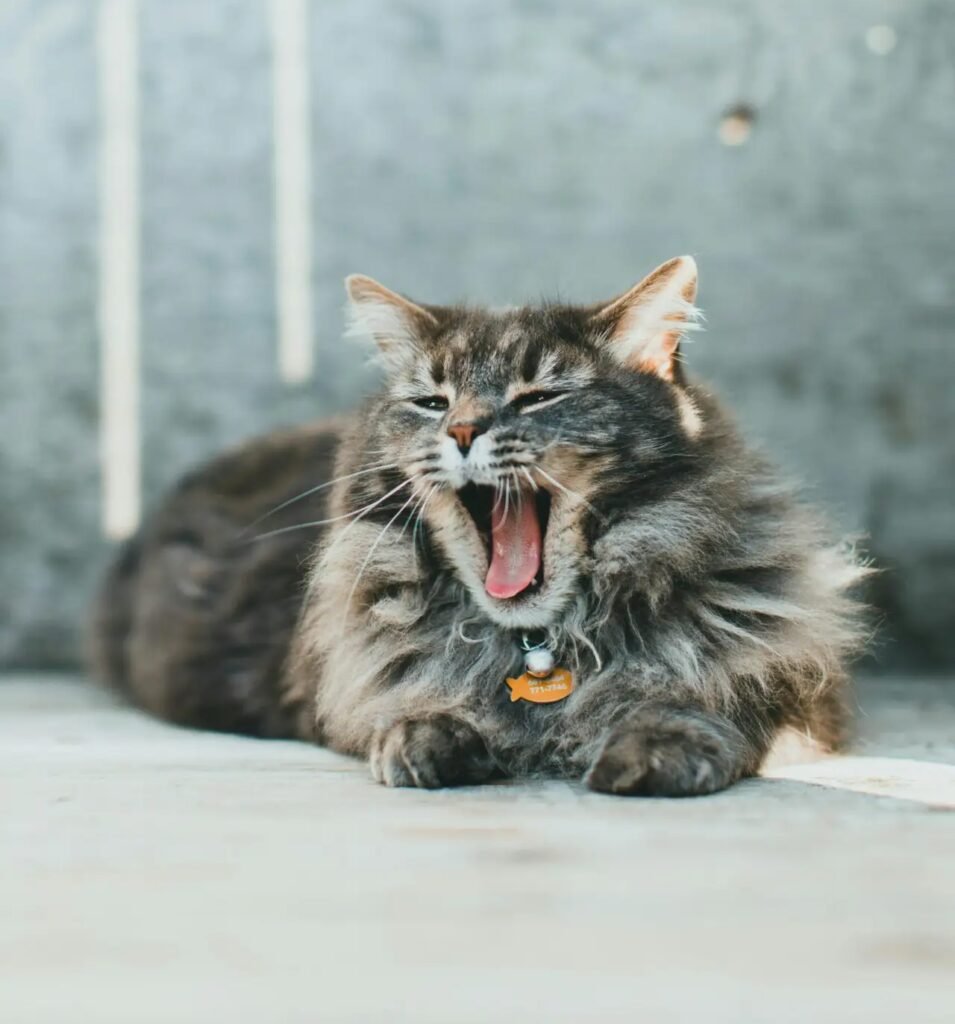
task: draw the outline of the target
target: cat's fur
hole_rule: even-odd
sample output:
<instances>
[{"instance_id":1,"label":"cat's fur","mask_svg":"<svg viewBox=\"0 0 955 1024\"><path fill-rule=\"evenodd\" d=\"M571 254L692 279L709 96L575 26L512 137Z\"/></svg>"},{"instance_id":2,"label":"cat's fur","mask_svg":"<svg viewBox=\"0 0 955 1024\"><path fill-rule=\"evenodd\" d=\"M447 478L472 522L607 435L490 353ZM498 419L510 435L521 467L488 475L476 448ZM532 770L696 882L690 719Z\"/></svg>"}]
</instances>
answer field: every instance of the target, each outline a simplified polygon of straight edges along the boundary
<instances>
[{"instance_id":1,"label":"cat's fur","mask_svg":"<svg viewBox=\"0 0 955 1024\"><path fill-rule=\"evenodd\" d=\"M790 725L832 748L843 742L847 724L846 659L861 643L860 608L847 593L865 572L849 548L834 545L812 512L742 440L710 394L686 380L677 343L695 324L696 264L686 256L665 264L619 300L588 308L552 305L499 312L417 305L362 277L348 279L353 327L377 340L388 373L385 389L350 419L253 442L186 478L115 563L98 606L95 646L98 671L154 712L181 723L267 735L296 735L369 760L375 778L390 785L440 786L535 774L585 778L594 789L618 793L681 795L712 792L756 771L776 733ZM543 536L542 580L512 597L492 597L488 573L488 494L499 503L539 502ZM540 705L512 701L504 680L523 671L518 639L528 629L543 630L577 688L564 702Z\"/></svg>"}]
</instances>

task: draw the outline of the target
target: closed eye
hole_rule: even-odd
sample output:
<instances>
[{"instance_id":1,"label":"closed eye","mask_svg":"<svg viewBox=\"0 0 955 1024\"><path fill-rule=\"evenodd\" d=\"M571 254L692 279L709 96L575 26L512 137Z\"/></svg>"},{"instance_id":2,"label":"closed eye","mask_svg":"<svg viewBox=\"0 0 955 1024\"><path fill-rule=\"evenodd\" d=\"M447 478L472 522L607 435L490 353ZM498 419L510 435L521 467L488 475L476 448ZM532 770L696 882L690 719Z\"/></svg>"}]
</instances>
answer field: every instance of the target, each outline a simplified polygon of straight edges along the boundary
<instances>
[{"instance_id":1,"label":"closed eye","mask_svg":"<svg viewBox=\"0 0 955 1024\"><path fill-rule=\"evenodd\" d=\"M446 411L449 407L449 401L445 396L437 395L432 395L411 399L412 403L416 406L427 411L438 412Z\"/></svg>"},{"instance_id":2,"label":"closed eye","mask_svg":"<svg viewBox=\"0 0 955 1024\"><path fill-rule=\"evenodd\" d=\"M569 391L555 390L537 390L520 394L513 399L510 404L520 412L525 413L553 404L568 395Z\"/></svg>"}]
</instances>

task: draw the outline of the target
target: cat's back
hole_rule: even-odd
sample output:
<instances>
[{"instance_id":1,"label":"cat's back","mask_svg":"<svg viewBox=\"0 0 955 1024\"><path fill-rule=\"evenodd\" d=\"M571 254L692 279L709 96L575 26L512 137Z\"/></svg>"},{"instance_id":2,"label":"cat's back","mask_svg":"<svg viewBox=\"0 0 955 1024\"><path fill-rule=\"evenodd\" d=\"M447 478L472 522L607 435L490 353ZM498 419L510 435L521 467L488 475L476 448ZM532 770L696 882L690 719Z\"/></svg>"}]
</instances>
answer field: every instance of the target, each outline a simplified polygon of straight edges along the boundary
<instances>
[{"instance_id":1,"label":"cat's back","mask_svg":"<svg viewBox=\"0 0 955 1024\"><path fill-rule=\"evenodd\" d=\"M118 553L105 578L94 608L90 652L94 674L149 710L181 724L261 735L292 735L296 710L282 706L281 673L303 595L307 565L328 516L328 496L348 419L342 418L266 435L236 447L186 474Z\"/></svg>"}]
</instances>

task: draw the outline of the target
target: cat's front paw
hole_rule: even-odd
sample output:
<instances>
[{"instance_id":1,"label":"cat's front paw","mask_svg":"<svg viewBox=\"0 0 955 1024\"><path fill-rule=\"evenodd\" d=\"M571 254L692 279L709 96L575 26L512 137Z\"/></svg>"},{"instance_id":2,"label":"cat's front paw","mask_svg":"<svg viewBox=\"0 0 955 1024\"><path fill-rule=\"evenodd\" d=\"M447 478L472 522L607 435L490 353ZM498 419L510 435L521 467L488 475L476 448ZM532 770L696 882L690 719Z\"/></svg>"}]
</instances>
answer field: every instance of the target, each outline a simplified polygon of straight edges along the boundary
<instances>
[{"instance_id":1,"label":"cat's front paw","mask_svg":"<svg viewBox=\"0 0 955 1024\"><path fill-rule=\"evenodd\" d=\"M374 778L385 785L399 787L435 788L483 783L496 773L496 765L479 733L468 724L448 714L437 714L424 717L405 719L377 733L373 740L370 755L370 766Z\"/></svg>"},{"instance_id":2,"label":"cat's front paw","mask_svg":"<svg viewBox=\"0 0 955 1024\"><path fill-rule=\"evenodd\" d=\"M745 774L752 760L750 746L742 733L728 719L701 711L653 707L644 709L611 730L584 781L591 789L612 794L675 797L709 794L725 788Z\"/></svg>"}]
</instances>

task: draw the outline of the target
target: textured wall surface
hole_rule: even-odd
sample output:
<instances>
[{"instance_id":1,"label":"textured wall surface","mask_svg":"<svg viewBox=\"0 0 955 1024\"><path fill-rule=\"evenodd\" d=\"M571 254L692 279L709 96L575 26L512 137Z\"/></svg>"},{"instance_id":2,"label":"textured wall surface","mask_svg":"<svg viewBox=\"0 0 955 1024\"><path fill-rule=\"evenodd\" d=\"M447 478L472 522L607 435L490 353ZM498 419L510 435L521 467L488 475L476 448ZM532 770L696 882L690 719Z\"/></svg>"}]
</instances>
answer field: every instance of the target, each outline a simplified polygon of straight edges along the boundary
<instances>
[{"instance_id":1,"label":"textured wall surface","mask_svg":"<svg viewBox=\"0 0 955 1024\"><path fill-rule=\"evenodd\" d=\"M810 483L844 529L868 534L871 553L886 569L876 588L886 619L881 664L955 666L955 86L955 6L946 2L719 0L589 0L329 0L310 7L316 381L304 387L283 387L276 376L270 48L265 0L140 0L144 485L148 502L193 460L265 427L343 408L368 381L359 354L341 342L341 276L358 269L423 299L509 303L546 294L589 300L612 296L671 254L696 254L709 330L690 349L690 363L732 401L749 434ZM0 27L0 662L65 665L75 659L81 610L108 547L99 535L96 279L98 113L94 3L90 0L2 0ZM718 135L722 115L740 103L756 111L751 135L744 145L726 146ZM894 28L895 48L880 45L876 24Z\"/></svg>"}]
</instances>

